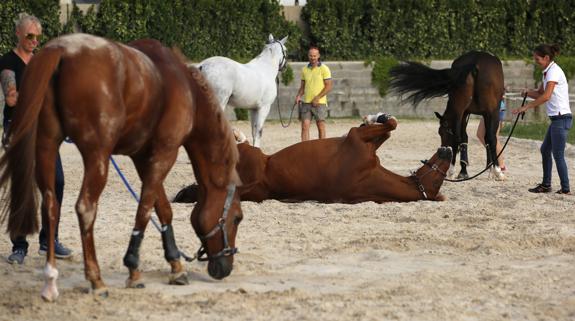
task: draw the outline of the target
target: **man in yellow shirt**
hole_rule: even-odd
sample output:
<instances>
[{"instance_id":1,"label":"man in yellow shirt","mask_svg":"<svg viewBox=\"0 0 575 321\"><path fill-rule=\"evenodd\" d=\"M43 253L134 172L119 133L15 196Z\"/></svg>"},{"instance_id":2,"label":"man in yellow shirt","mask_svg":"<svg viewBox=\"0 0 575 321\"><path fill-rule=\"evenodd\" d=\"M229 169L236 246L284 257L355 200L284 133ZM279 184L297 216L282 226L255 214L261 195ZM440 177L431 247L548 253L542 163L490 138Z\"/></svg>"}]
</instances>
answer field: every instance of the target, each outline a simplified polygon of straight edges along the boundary
<instances>
[{"instance_id":1,"label":"man in yellow shirt","mask_svg":"<svg viewBox=\"0 0 575 321\"><path fill-rule=\"evenodd\" d=\"M325 119L327 115L327 94L332 88L332 84L331 73L328 67L320 61L320 53L318 47L310 47L308 54L309 64L302 68L301 77L301 84L296 99L297 105L302 101L300 106L301 134L301 140L305 141L310 139L309 135L309 131L312 115L315 118L318 129L318 135L320 140L326 137L325 128Z\"/></svg>"}]
</instances>

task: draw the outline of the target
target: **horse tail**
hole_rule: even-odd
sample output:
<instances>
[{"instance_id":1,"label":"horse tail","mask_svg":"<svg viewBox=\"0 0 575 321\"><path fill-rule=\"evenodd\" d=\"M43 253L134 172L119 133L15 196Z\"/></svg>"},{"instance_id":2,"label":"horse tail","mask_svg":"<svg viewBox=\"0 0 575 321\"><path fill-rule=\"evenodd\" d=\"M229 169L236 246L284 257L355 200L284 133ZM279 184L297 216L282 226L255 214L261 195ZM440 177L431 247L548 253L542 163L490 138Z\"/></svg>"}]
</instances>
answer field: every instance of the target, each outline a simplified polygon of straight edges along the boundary
<instances>
[{"instance_id":1,"label":"horse tail","mask_svg":"<svg viewBox=\"0 0 575 321\"><path fill-rule=\"evenodd\" d=\"M474 64L445 69L434 69L417 62L407 62L392 68L389 73L391 78L390 83L390 90L399 95L410 94L405 100L411 101L414 106L417 106L421 101L446 95L455 88L465 85L467 75L472 72L476 73L476 67Z\"/></svg>"},{"instance_id":2,"label":"horse tail","mask_svg":"<svg viewBox=\"0 0 575 321\"><path fill-rule=\"evenodd\" d=\"M49 48L45 48L35 55L26 68L19 91L19 97L8 133L8 145L4 154L0 159L0 186L5 187L10 184L9 188L4 188L4 204L0 212L0 224L8 217L7 231L11 238L35 233L38 229L38 222L37 215L38 201L35 176L36 138L38 126L39 116L51 79L57 68L61 59L62 50L53 50Z\"/></svg>"}]
</instances>

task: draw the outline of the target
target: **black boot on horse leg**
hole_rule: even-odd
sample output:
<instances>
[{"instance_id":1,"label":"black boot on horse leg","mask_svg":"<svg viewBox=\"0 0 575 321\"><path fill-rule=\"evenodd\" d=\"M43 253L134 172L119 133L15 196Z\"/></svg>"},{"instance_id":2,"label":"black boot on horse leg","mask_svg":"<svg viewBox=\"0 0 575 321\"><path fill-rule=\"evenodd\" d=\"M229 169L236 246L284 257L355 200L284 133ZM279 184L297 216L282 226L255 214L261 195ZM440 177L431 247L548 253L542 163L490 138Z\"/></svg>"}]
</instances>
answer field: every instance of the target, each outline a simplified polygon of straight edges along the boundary
<instances>
[{"instance_id":1,"label":"black boot on horse leg","mask_svg":"<svg viewBox=\"0 0 575 321\"><path fill-rule=\"evenodd\" d=\"M465 179L469 177L466 167L468 166L468 158L467 143L462 143L459 145L460 155L460 164L461 168L460 173L459 173L457 178L460 179Z\"/></svg>"},{"instance_id":2,"label":"black boot on horse leg","mask_svg":"<svg viewBox=\"0 0 575 321\"><path fill-rule=\"evenodd\" d=\"M129 277L126 281L126 288L144 288L145 286L141 279L141 273L138 269L139 263L139 250L144 237L144 233L138 230L133 230L132 235L131 235L128 248L123 260L124 265L129 269Z\"/></svg>"},{"instance_id":3,"label":"black boot on horse leg","mask_svg":"<svg viewBox=\"0 0 575 321\"><path fill-rule=\"evenodd\" d=\"M162 225L161 230L162 242L164 250L164 256L167 262L168 261L172 268L172 272L169 280L169 284L176 285L185 285L189 284L187 274L181 265L180 256L180 252L176 244L172 224L165 224L167 225Z\"/></svg>"}]
</instances>

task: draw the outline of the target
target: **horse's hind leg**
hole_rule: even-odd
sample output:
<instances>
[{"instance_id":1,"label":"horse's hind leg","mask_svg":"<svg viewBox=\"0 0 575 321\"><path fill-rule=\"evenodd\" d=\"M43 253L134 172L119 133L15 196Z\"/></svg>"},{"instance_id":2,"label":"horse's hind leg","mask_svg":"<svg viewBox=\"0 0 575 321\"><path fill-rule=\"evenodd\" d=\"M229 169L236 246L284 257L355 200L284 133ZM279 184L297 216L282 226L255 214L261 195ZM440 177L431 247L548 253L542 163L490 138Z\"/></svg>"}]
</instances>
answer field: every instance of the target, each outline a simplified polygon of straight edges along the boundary
<instances>
[{"instance_id":1,"label":"horse's hind leg","mask_svg":"<svg viewBox=\"0 0 575 321\"><path fill-rule=\"evenodd\" d=\"M162 184L169 170L173 165L177 156L177 148L175 152L158 152L155 156L147 157L134 157L133 160L139 175L142 181L142 193L140 202L138 207L135 224L127 251L124 257L124 264L129 270L129 277L126 282L126 286L130 288L143 288L144 285L141 279L141 273L138 269L139 263L139 251L144 235L145 230L150 218L151 207L154 206L161 224L161 232L165 258L169 263L171 267L170 284L188 284L188 279L180 259L180 253L177 247L171 223L173 215L169 202ZM163 160L155 160L152 158L158 158L163 155Z\"/></svg>"},{"instance_id":2,"label":"horse's hind leg","mask_svg":"<svg viewBox=\"0 0 575 321\"><path fill-rule=\"evenodd\" d=\"M103 297L107 297L108 293L105 284L101 278L100 269L98 264L95 250L93 229L97 211L97 204L100 196L106 184L108 171L108 156L110 153L97 148L92 148L93 144L89 144L90 148L84 148L78 141L76 143L82 155L85 171L83 180L79 196L76 207L81 235L85 269L85 277L90 283L94 294Z\"/></svg>"},{"instance_id":3,"label":"horse's hind leg","mask_svg":"<svg viewBox=\"0 0 575 321\"><path fill-rule=\"evenodd\" d=\"M38 186L41 192L42 198L42 215L48 223L47 226L42 226L47 234L48 247L46 264L44 269L45 283L41 293L43 299L50 302L56 300L59 295L57 285L58 271L56 267L55 256L55 236L56 226L60 213L60 205L57 199L55 189L55 164L59 142L49 139L44 136L40 135L38 140L37 151L37 172L36 174Z\"/></svg>"}]
</instances>

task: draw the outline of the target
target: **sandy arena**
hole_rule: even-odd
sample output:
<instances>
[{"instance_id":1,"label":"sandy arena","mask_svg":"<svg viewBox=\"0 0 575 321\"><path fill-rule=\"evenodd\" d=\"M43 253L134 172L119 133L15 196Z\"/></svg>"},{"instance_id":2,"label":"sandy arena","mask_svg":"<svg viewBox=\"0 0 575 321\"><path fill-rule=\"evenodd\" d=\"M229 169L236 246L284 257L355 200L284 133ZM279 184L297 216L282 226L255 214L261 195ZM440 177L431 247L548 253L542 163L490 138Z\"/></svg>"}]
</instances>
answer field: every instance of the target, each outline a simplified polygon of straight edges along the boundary
<instances>
[{"instance_id":1,"label":"sandy arena","mask_svg":"<svg viewBox=\"0 0 575 321\"><path fill-rule=\"evenodd\" d=\"M141 251L141 264L147 288L142 290L124 289L127 270L122 263L135 217L136 203L111 165L107 186L100 201L95 231L98 259L111 295L105 300L86 293L89 284L84 279L79 230L74 208L83 172L80 155L73 145L65 144L61 149L66 179L60 234L61 241L74 250L73 259L58 262L60 297L57 303L44 303L40 296L44 258L38 255L37 235L29 237L30 249L24 265L10 265L4 260L12 248L6 233L0 239L0 320L14 321L27 320L59 321L86 320L263 320L575 320L575 196L529 194L526 190L541 181L541 165L538 141L511 139L505 154L508 169L506 182L495 182L485 175L464 183L444 183L441 191L449 199L445 202L334 204L265 202L261 203L243 202L244 219L238 232L237 245L239 249L231 276L222 281L211 280L203 262L186 263L191 285L171 286L167 285L169 265L164 261L160 235L150 223ZM419 160L431 157L440 144L436 121L400 120L398 128L378 152L383 166L404 176L420 165ZM193 204L174 204L174 227L179 248L190 256L199 246L199 242L188 221ZM284 130L279 122L267 122L264 128L263 151L271 153L299 141L299 123ZM171 198L181 188L194 181L191 166L182 148L178 160L166 181L165 187ZM471 174L478 172L485 164L485 153L475 136L478 121L474 119L469 126ZM328 136L343 135L360 120L328 120ZM140 185L129 158L117 156L116 160L137 191ZM573 188L575 179L575 146L568 145L566 153ZM251 138L248 121L232 123ZM559 189L558 176L553 169L553 190ZM316 137L316 127L312 125L312 137Z\"/></svg>"}]
</instances>

